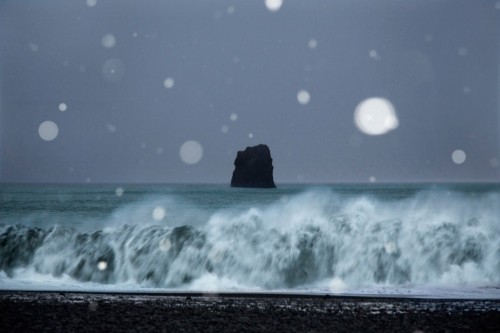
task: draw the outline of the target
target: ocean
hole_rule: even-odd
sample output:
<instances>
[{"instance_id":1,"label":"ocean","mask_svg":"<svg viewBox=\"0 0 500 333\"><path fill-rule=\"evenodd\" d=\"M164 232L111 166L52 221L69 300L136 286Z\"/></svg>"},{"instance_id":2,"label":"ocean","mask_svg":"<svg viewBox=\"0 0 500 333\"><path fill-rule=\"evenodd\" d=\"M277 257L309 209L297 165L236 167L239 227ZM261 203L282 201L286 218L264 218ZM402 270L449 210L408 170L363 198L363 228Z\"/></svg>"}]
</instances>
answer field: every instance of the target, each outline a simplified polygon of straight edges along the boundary
<instances>
[{"instance_id":1,"label":"ocean","mask_svg":"<svg viewBox=\"0 0 500 333\"><path fill-rule=\"evenodd\" d=\"M186 291L215 292L268 292L381 295L466 298L500 298L500 184L377 184L363 185L282 185L275 189L255 189L231 188L226 185L1 185L0 190L0 290L47 290L153 292Z\"/></svg>"}]
</instances>

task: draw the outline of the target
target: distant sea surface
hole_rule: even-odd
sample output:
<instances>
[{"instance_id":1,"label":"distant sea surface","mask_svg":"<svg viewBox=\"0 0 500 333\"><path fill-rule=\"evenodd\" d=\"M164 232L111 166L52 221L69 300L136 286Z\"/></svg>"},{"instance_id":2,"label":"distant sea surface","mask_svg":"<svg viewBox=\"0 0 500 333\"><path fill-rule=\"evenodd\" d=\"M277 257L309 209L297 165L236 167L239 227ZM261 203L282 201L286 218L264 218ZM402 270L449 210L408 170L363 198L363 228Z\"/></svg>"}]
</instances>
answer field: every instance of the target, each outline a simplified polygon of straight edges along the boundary
<instances>
[{"instance_id":1,"label":"distant sea surface","mask_svg":"<svg viewBox=\"0 0 500 333\"><path fill-rule=\"evenodd\" d=\"M496 184L374 184L365 185L283 185L275 189L254 189L232 188L224 185L0 185L0 289L19 290L140 291L273 292L393 295L433 297L500 298L500 186Z\"/></svg>"}]
</instances>

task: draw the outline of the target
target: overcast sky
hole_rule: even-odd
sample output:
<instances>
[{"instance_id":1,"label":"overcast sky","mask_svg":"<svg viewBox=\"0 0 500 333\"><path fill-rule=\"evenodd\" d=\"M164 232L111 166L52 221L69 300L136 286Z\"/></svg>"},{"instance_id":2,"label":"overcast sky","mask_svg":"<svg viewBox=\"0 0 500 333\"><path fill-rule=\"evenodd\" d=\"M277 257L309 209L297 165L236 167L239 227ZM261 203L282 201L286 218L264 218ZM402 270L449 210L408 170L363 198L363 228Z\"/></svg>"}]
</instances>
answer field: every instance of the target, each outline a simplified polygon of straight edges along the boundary
<instances>
[{"instance_id":1,"label":"overcast sky","mask_svg":"<svg viewBox=\"0 0 500 333\"><path fill-rule=\"evenodd\" d=\"M500 174L499 127L500 97L500 1L483 0L400 1L380 0L256 1L242 0L73 0L0 0L0 182L117 182L204 182L229 183L237 150L261 143L269 145L274 162L274 174L277 184L295 182L347 182L498 181Z\"/></svg>"}]
</instances>

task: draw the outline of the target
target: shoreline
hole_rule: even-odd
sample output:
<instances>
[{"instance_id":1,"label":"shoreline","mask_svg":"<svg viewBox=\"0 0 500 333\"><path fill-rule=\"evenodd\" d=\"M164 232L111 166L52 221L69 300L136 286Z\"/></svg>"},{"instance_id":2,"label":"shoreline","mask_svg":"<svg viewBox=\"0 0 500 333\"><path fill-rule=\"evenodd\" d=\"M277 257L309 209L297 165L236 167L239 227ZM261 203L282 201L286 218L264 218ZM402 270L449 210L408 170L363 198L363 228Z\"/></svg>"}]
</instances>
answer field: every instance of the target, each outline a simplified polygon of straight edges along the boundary
<instances>
[{"instance_id":1,"label":"shoreline","mask_svg":"<svg viewBox=\"0 0 500 333\"><path fill-rule=\"evenodd\" d=\"M114 331L157 331L161 332L180 331L298 331L322 332L333 331L406 331L410 332L447 331L500 331L500 299L434 299L407 297L383 297L258 293L137 293L13 291L0 291L0 332L27 331L84 331L91 332Z\"/></svg>"},{"instance_id":2,"label":"shoreline","mask_svg":"<svg viewBox=\"0 0 500 333\"><path fill-rule=\"evenodd\" d=\"M319 299L354 300L359 301L366 300L383 302L386 301L442 301L446 302L489 301L496 303L500 303L500 296L494 295L483 294L477 297L465 297L445 295L409 294L399 294L395 293L389 294L353 293L330 293L291 291L225 291L173 290L152 289L138 290L107 290L91 289L87 290L57 289L0 289L0 301L3 294L8 294L22 296L28 296L29 294L52 295L100 295L129 297L140 296L167 297L207 297L230 298L267 298L304 299Z\"/></svg>"}]
</instances>

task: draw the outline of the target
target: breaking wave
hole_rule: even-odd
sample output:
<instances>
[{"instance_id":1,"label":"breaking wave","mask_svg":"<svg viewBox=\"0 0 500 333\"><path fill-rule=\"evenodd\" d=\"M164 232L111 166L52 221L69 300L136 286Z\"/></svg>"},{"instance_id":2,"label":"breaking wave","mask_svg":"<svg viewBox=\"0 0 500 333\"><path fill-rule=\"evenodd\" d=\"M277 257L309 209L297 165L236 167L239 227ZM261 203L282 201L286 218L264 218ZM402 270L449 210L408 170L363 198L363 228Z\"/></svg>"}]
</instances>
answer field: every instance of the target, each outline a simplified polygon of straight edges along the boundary
<instances>
[{"instance_id":1,"label":"breaking wave","mask_svg":"<svg viewBox=\"0 0 500 333\"><path fill-rule=\"evenodd\" d=\"M330 191L315 190L286 198L270 204L247 208L235 207L210 213L200 212L197 219L205 219L205 223L181 224L169 220L165 223L144 222L137 216L135 223L109 226L98 230L86 231L60 225L44 228L23 225L0 225L0 271L10 279L16 279L28 270L48 276L102 284L116 284L127 283L143 287L191 289L228 289L257 288L265 290L309 288L334 291L349 287L420 285L464 286L475 287L500 285L500 196L496 193L473 195L441 191L424 191L400 200L381 200L371 196L344 197ZM152 206L149 201L122 207L113 216L125 216L134 210Z\"/></svg>"}]
</instances>

